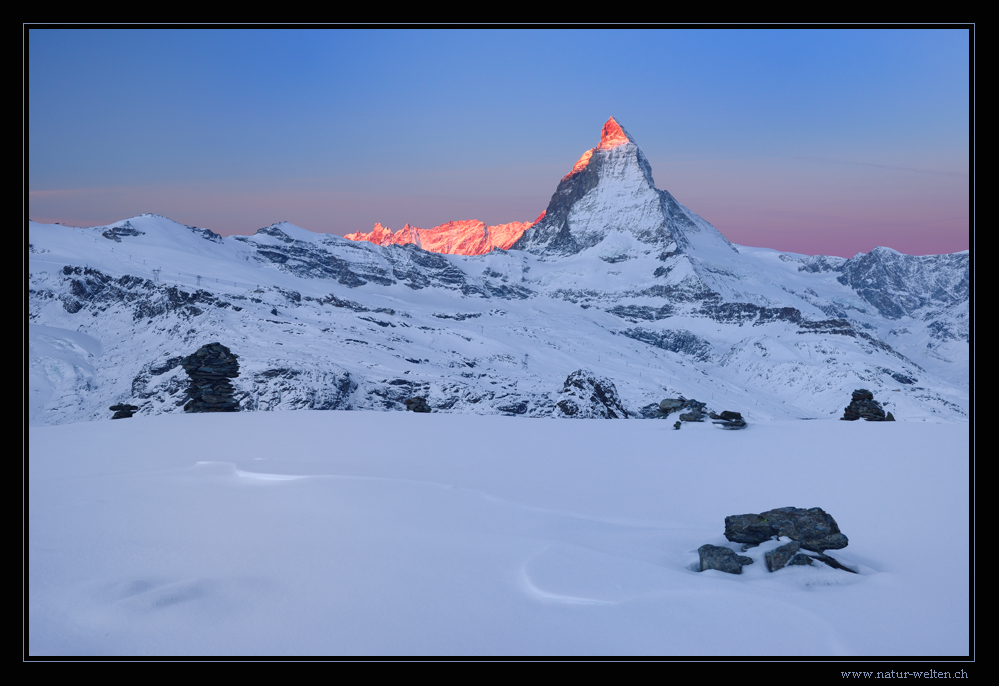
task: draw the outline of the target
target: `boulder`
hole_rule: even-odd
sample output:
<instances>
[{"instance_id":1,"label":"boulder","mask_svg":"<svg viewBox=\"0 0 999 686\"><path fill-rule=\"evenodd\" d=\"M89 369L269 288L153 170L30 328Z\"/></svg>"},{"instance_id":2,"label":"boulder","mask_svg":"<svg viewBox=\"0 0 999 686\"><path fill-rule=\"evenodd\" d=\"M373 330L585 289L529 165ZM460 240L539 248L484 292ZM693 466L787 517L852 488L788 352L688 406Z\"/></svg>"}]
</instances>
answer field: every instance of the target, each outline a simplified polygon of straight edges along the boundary
<instances>
[{"instance_id":1,"label":"boulder","mask_svg":"<svg viewBox=\"0 0 999 686\"><path fill-rule=\"evenodd\" d=\"M743 565L753 564L753 560L748 557L738 555L728 547L705 544L698 549L700 569L701 572L712 569L734 574L741 574Z\"/></svg>"},{"instance_id":2,"label":"boulder","mask_svg":"<svg viewBox=\"0 0 999 686\"><path fill-rule=\"evenodd\" d=\"M627 418L628 414L622 405L614 385L609 379L597 376L589 370L581 369L570 374L564 383L563 389L552 411L552 417L587 418Z\"/></svg>"},{"instance_id":3,"label":"boulder","mask_svg":"<svg viewBox=\"0 0 999 686\"><path fill-rule=\"evenodd\" d=\"M786 537L799 542L804 549L821 553L828 549L839 549L848 546L848 539L840 530L832 516L826 513L820 508L805 509L792 507L784 507L757 514L748 514L725 517L725 537L730 541L756 545L775 536Z\"/></svg>"},{"instance_id":4,"label":"boulder","mask_svg":"<svg viewBox=\"0 0 999 686\"><path fill-rule=\"evenodd\" d=\"M217 342L203 345L194 353L181 359L180 363L190 377L190 383L187 393L189 399L184 406L185 412L191 413L210 412L232 412L239 411L239 403L233 396L234 390L229 379L238 377L239 371L238 356L234 354L225 346Z\"/></svg>"}]
</instances>

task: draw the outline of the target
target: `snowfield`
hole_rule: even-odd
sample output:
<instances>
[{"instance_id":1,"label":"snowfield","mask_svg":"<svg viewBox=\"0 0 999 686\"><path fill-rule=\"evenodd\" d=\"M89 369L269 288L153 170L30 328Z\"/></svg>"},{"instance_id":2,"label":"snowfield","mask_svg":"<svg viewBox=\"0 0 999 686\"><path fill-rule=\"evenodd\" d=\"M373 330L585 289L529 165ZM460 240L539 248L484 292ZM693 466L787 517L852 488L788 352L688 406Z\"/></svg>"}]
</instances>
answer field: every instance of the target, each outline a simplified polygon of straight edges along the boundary
<instances>
[{"instance_id":1,"label":"snowfield","mask_svg":"<svg viewBox=\"0 0 999 686\"><path fill-rule=\"evenodd\" d=\"M31 427L28 465L28 649L31 655L425 655L960 656L969 654L969 424L962 421L845 422L836 420L755 422L744 431L726 432L708 423L672 430L672 420L564 420L484 415L361 411L175 414ZM697 570L697 548L706 543L724 545L724 517L785 506L821 507L833 516L851 543L831 554L858 574L820 565L767 572L762 556L776 540L744 553L755 560L739 575Z\"/></svg>"}]
</instances>

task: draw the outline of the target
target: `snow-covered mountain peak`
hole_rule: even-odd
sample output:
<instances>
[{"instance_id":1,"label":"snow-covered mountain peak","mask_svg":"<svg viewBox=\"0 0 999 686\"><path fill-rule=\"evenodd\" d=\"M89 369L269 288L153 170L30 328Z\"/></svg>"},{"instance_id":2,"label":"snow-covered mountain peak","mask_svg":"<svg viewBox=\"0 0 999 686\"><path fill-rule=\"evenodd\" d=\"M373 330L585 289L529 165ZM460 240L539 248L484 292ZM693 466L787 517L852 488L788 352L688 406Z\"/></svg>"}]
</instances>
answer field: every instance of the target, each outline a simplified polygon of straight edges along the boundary
<instances>
[{"instance_id":1,"label":"snow-covered mountain peak","mask_svg":"<svg viewBox=\"0 0 999 686\"><path fill-rule=\"evenodd\" d=\"M584 153L559 184L542 219L524 233L512 247L547 256L564 256L578 253L600 243L613 231L628 231L647 247L645 252L661 254L682 251L692 246L692 241L733 251L730 243L707 222L682 206L669 193L656 189L650 164L633 137L612 116L603 126L600 145Z\"/></svg>"}]
</instances>

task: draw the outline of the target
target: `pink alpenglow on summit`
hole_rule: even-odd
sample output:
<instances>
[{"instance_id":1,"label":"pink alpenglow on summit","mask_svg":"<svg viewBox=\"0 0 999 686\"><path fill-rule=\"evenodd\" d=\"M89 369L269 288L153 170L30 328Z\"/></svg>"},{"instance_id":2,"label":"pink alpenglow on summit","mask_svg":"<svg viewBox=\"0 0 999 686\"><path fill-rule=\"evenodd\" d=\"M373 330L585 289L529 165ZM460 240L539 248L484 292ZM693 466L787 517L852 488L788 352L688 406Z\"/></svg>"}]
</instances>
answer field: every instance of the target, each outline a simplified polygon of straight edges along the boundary
<instances>
[{"instance_id":1,"label":"pink alpenglow on summit","mask_svg":"<svg viewBox=\"0 0 999 686\"><path fill-rule=\"evenodd\" d=\"M632 142L628 135L612 116L610 117L603 127L601 134L601 141L597 149L604 150L610 149Z\"/></svg>"},{"instance_id":2,"label":"pink alpenglow on summit","mask_svg":"<svg viewBox=\"0 0 999 686\"><path fill-rule=\"evenodd\" d=\"M572 176L582 170L587 166L592 155L595 150L607 150L633 142L625 131L616 121L613 117L610 117L603 127L601 133L601 141L597 148L590 149L583 153L572 169L563 179L564 180Z\"/></svg>"},{"instance_id":3,"label":"pink alpenglow on summit","mask_svg":"<svg viewBox=\"0 0 999 686\"><path fill-rule=\"evenodd\" d=\"M514 222L487 227L484 222L477 220L450 221L429 229L423 229L406 224L404 228L394 233L377 222L370 233L354 232L343 237L349 240L371 242L382 246L414 243L423 249L428 251L446 254L479 255L487 253L495 249L509 249L529 227L541 220L543 213L533 222Z\"/></svg>"}]
</instances>

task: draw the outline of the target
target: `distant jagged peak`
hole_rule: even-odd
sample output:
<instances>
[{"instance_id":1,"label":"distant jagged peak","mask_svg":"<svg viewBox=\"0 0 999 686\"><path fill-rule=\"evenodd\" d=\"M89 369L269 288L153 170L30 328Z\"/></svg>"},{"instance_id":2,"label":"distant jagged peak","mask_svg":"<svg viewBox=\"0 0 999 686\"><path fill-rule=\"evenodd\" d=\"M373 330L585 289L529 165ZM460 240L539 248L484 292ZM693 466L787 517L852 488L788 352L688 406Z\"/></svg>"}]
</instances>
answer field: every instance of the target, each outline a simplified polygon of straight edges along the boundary
<instances>
[{"instance_id":1,"label":"distant jagged peak","mask_svg":"<svg viewBox=\"0 0 999 686\"><path fill-rule=\"evenodd\" d=\"M622 126L611 116L604 125L601 132L601 141L597 148L600 150L607 150L630 143L635 144L634 140Z\"/></svg>"},{"instance_id":2,"label":"distant jagged peak","mask_svg":"<svg viewBox=\"0 0 999 686\"><path fill-rule=\"evenodd\" d=\"M488 226L483 222L476 219L451 221L435 226L430 229L423 229L406 224L403 229L395 232L377 222L371 232L365 233L358 231L344 236L347 240L371 242L381 246L415 244L425 250L445 254L478 255L484 254L496 249L509 249L521 236L525 230L545 216L543 212L535 222L514 222L492 226Z\"/></svg>"}]
</instances>

